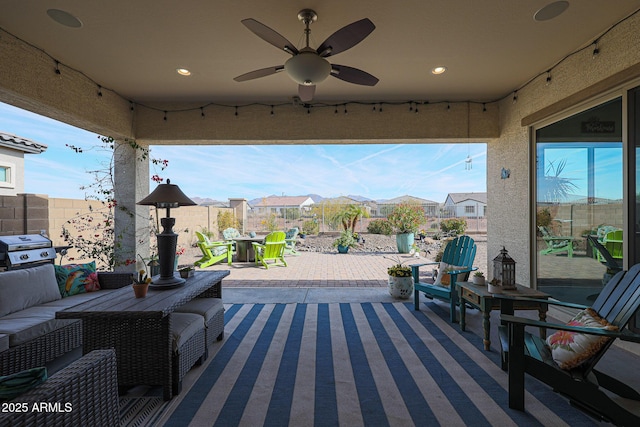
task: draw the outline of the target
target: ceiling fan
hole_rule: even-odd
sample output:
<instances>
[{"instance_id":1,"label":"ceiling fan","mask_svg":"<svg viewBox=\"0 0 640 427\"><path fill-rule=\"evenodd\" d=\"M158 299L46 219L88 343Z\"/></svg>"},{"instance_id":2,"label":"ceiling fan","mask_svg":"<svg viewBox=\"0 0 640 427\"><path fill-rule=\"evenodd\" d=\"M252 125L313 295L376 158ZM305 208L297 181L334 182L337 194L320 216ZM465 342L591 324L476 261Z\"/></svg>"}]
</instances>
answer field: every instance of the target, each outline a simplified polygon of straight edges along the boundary
<instances>
[{"instance_id":1,"label":"ceiling fan","mask_svg":"<svg viewBox=\"0 0 640 427\"><path fill-rule=\"evenodd\" d=\"M316 50L309 46L310 31L310 23L317 21L317 15L312 9L304 9L298 13L298 19L304 23L305 29L306 46L299 50L290 42L276 31L253 19L245 19L241 21L248 29L267 42L292 55L283 65L269 67L249 72L234 78L237 83L271 75L284 70L298 85L298 94L302 102L311 102L315 93L316 84L321 83L330 75L347 82L361 85L372 86L376 85L379 80L372 75L359 69L342 65L328 63L326 58L352 48L364 39L375 29L375 25L367 18L352 23L340 29L327 38Z\"/></svg>"}]
</instances>

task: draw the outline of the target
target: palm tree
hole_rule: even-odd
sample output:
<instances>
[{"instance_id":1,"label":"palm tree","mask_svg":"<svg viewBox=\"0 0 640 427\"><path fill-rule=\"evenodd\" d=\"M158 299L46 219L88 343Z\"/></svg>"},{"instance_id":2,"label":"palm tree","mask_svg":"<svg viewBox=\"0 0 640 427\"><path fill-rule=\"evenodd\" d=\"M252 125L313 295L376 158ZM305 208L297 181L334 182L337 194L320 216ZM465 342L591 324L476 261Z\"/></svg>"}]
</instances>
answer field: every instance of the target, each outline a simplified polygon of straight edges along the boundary
<instances>
[{"instance_id":1,"label":"palm tree","mask_svg":"<svg viewBox=\"0 0 640 427\"><path fill-rule=\"evenodd\" d=\"M542 179L538 181L538 201L543 202L558 203L568 198L572 190L577 189L577 186L572 182L574 179L560 176L566 166L567 161L563 159L557 162L557 165L554 161L550 161L548 166Z\"/></svg>"}]
</instances>

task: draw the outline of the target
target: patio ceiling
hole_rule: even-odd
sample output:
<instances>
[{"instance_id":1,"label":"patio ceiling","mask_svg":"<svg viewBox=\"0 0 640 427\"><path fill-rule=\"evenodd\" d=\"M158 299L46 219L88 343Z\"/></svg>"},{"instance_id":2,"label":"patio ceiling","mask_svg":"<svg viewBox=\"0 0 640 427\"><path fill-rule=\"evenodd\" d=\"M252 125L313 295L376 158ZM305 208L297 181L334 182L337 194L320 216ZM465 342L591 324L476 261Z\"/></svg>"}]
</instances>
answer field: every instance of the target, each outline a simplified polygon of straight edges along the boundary
<instances>
[{"instance_id":1,"label":"patio ceiling","mask_svg":"<svg viewBox=\"0 0 640 427\"><path fill-rule=\"evenodd\" d=\"M106 2L75 0L47 1L43 0L19 1L0 2L0 27L52 56L62 64L80 71L98 84L138 103L153 102L185 103L200 102L285 102L297 94L297 85L284 73L239 83L232 78L250 71L282 64L290 56L260 39L241 24L242 19L253 18L279 32L298 47L302 47L303 26L296 14L303 8L313 8L320 18L311 26L312 46L316 47L333 32L350 23L368 17L377 27L362 43L345 52L330 58L330 62L360 68L381 79L375 87L361 86L330 78L318 85L314 102L367 101L494 101L507 96L531 79L551 68L571 52L590 45L607 29L640 7L638 0L572 0L567 10L555 19L536 22L534 13L552 1L458 0L437 1L409 0L397 3L380 0L353 2L328 0L323 2L259 1L203 1L113 0ZM46 14L49 8L64 10L82 21L81 28L70 28L56 22ZM436 66L447 66L447 71L438 77L429 71ZM177 74L176 68L188 68L193 74L186 78Z\"/></svg>"}]
</instances>

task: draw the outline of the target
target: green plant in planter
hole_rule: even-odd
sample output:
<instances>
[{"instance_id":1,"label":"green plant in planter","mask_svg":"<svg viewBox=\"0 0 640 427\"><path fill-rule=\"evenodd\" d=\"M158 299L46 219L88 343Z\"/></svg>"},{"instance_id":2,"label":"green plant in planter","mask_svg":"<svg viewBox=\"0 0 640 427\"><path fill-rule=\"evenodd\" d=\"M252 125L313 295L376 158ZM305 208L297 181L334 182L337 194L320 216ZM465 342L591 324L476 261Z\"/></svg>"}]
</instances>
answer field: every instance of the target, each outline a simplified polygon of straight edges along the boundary
<instances>
[{"instance_id":1,"label":"green plant in planter","mask_svg":"<svg viewBox=\"0 0 640 427\"><path fill-rule=\"evenodd\" d=\"M353 234L351 230L343 230L338 238L333 242L333 246L336 247L340 246L347 247L357 247L357 241Z\"/></svg>"},{"instance_id":2,"label":"green plant in planter","mask_svg":"<svg viewBox=\"0 0 640 427\"><path fill-rule=\"evenodd\" d=\"M401 261L400 258L396 258L384 257L392 260L397 264L388 267L387 272L389 276L396 277L410 277L412 274L411 267L403 265L405 261Z\"/></svg>"},{"instance_id":3,"label":"green plant in planter","mask_svg":"<svg viewBox=\"0 0 640 427\"><path fill-rule=\"evenodd\" d=\"M476 271L474 274L474 277L484 277L484 273L480 271Z\"/></svg>"},{"instance_id":4,"label":"green plant in planter","mask_svg":"<svg viewBox=\"0 0 640 427\"><path fill-rule=\"evenodd\" d=\"M420 205L407 203L402 203L397 205L389 215L387 219L396 232L400 234L409 233L416 233L419 228L425 221L425 214L424 210Z\"/></svg>"}]
</instances>

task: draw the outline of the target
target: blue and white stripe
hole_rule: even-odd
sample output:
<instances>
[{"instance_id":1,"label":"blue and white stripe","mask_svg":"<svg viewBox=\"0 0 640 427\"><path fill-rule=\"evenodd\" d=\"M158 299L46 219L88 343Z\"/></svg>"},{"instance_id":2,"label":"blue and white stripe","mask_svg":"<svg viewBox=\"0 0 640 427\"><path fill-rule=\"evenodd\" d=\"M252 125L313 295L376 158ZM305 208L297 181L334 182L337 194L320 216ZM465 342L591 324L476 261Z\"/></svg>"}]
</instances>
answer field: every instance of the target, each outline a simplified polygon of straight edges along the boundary
<instances>
[{"instance_id":1,"label":"blue and white stripe","mask_svg":"<svg viewBox=\"0 0 640 427\"><path fill-rule=\"evenodd\" d=\"M514 425L549 426L594 425L591 419L571 406L563 399L531 378L527 378L527 412L512 411L507 404L507 374L500 369L496 352L483 352L481 340L473 334L460 332L458 327L449 323L437 304L427 303L417 312L410 303L345 303L341 304L261 304L227 305L225 316L225 340L210 347L210 357L193 384L170 402L171 408L164 412L165 426L327 426L390 425L505 426Z\"/></svg>"}]
</instances>

